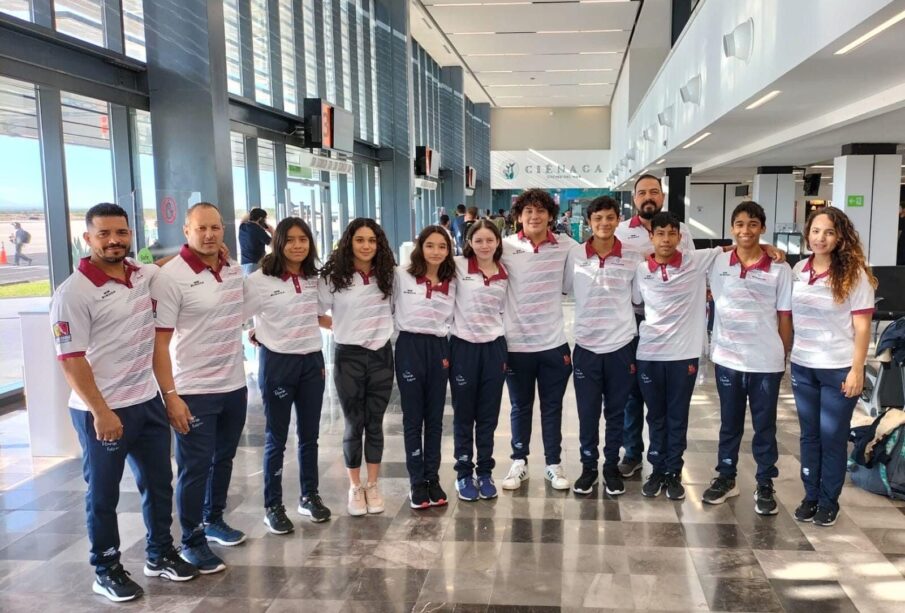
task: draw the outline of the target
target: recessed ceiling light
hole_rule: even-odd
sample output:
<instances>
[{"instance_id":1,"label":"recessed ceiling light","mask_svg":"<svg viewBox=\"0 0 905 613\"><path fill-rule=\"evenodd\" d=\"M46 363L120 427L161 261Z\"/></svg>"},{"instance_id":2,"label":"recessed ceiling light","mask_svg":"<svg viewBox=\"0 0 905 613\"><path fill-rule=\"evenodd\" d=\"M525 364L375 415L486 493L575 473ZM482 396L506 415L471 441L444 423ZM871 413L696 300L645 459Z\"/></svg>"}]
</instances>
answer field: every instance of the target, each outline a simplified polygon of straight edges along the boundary
<instances>
[{"instance_id":1,"label":"recessed ceiling light","mask_svg":"<svg viewBox=\"0 0 905 613\"><path fill-rule=\"evenodd\" d=\"M619 54L623 52L619 51L586 51L584 52L579 52L578 55L604 55Z\"/></svg>"},{"instance_id":2,"label":"recessed ceiling light","mask_svg":"<svg viewBox=\"0 0 905 613\"><path fill-rule=\"evenodd\" d=\"M612 85L612 83L608 82L582 82L584 83L580 83L576 84L579 86L597 86Z\"/></svg>"},{"instance_id":3,"label":"recessed ceiling light","mask_svg":"<svg viewBox=\"0 0 905 613\"><path fill-rule=\"evenodd\" d=\"M709 132L705 132L685 145L682 146L682 149L687 149L702 141L712 134Z\"/></svg>"},{"instance_id":4,"label":"recessed ceiling light","mask_svg":"<svg viewBox=\"0 0 905 613\"><path fill-rule=\"evenodd\" d=\"M666 160L665 158L661 158L655 162L655 165L659 165L665 162Z\"/></svg>"},{"instance_id":5,"label":"recessed ceiling light","mask_svg":"<svg viewBox=\"0 0 905 613\"><path fill-rule=\"evenodd\" d=\"M776 97L781 93L781 90L773 90L754 102L747 106L745 110L751 110L759 107L765 104Z\"/></svg>"},{"instance_id":6,"label":"recessed ceiling light","mask_svg":"<svg viewBox=\"0 0 905 613\"><path fill-rule=\"evenodd\" d=\"M609 33L622 32L622 29L590 29L586 30L561 30L539 31L535 32L538 34L567 34L590 33Z\"/></svg>"},{"instance_id":7,"label":"recessed ceiling light","mask_svg":"<svg viewBox=\"0 0 905 613\"><path fill-rule=\"evenodd\" d=\"M831 169L835 167L832 165L812 165L814 166L810 166L810 168L823 169Z\"/></svg>"},{"instance_id":8,"label":"recessed ceiling light","mask_svg":"<svg viewBox=\"0 0 905 613\"><path fill-rule=\"evenodd\" d=\"M901 21L905 18L905 10L892 17L860 37L856 39L847 45L836 51L834 55L841 55L853 50L877 35Z\"/></svg>"},{"instance_id":9,"label":"recessed ceiling light","mask_svg":"<svg viewBox=\"0 0 905 613\"><path fill-rule=\"evenodd\" d=\"M475 54L465 54L466 56L471 57L504 57L523 56L527 56L532 54L524 53L477 53Z\"/></svg>"}]
</instances>

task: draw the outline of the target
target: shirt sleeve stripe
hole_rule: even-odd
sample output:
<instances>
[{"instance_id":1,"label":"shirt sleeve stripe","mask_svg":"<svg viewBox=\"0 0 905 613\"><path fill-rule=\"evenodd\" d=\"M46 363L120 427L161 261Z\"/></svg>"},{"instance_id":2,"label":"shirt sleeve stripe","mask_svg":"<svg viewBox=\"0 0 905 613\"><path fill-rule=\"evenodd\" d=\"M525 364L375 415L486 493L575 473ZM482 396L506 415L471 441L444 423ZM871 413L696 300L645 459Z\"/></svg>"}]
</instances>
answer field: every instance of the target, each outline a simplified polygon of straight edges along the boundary
<instances>
[{"instance_id":1,"label":"shirt sleeve stripe","mask_svg":"<svg viewBox=\"0 0 905 613\"><path fill-rule=\"evenodd\" d=\"M57 360L61 361L72 358L83 357L87 354L83 351L78 352L73 352L61 354L57 356Z\"/></svg>"},{"instance_id":2,"label":"shirt sleeve stripe","mask_svg":"<svg viewBox=\"0 0 905 613\"><path fill-rule=\"evenodd\" d=\"M864 309L860 309L851 311L851 314L854 315L866 314L870 314L874 313L875 309L873 308L868 308Z\"/></svg>"},{"instance_id":3,"label":"shirt sleeve stripe","mask_svg":"<svg viewBox=\"0 0 905 613\"><path fill-rule=\"evenodd\" d=\"M176 329L175 328L169 327L155 327L156 331L165 332L172 332Z\"/></svg>"}]
</instances>

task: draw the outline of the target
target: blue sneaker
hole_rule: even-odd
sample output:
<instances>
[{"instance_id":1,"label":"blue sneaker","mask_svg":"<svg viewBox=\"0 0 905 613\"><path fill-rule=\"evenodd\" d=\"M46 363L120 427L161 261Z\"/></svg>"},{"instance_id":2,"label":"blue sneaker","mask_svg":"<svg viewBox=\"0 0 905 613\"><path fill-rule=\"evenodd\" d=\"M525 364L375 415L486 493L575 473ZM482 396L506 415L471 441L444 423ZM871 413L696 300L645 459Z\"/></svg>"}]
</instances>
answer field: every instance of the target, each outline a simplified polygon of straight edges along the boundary
<instances>
[{"instance_id":1,"label":"blue sneaker","mask_svg":"<svg viewBox=\"0 0 905 613\"><path fill-rule=\"evenodd\" d=\"M195 547L183 547L180 552L182 559L195 566L200 574L212 574L225 570L226 566L222 559L212 552L207 542L203 542Z\"/></svg>"},{"instance_id":2,"label":"blue sneaker","mask_svg":"<svg viewBox=\"0 0 905 613\"><path fill-rule=\"evenodd\" d=\"M465 501L476 501L479 497L479 493L474 478L469 476L469 477L458 479L456 482L456 489L459 499Z\"/></svg>"},{"instance_id":3,"label":"blue sneaker","mask_svg":"<svg viewBox=\"0 0 905 613\"><path fill-rule=\"evenodd\" d=\"M498 493L493 479L490 475L478 476L478 483L479 495L481 499L492 499L497 497Z\"/></svg>"},{"instance_id":4,"label":"blue sneaker","mask_svg":"<svg viewBox=\"0 0 905 613\"><path fill-rule=\"evenodd\" d=\"M244 542L247 538L244 532L231 527L221 518L220 520L203 525L207 541L214 542L224 546L235 546Z\"/></svg>"}]
</instances>

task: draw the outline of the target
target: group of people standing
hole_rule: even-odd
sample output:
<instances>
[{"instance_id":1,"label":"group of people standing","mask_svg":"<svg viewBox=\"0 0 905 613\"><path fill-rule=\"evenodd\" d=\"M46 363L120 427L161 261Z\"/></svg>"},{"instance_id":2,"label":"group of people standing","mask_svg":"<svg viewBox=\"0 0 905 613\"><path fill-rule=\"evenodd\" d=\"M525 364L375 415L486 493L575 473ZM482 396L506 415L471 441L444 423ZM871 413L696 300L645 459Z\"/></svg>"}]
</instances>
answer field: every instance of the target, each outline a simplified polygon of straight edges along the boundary
<instances>
[{"instance_id":1,"label":"group of people standing","mask_svg":"<svg viewBox=\"0 0 905 613\"><path fill-rule=\"evenodd\" d=\"M332 515L318 494L318 432L326 375L320 329L332 330L335 344L334 381L345 420L343 455L349 481L347 512L356 517L385 511L379 480L384 445L383 420L395 379L400 394L410 507L420 509L448 504L440 476L442 423L447 390L451 391L457 497L465 502L496 497L494 441L505 383L511 403L511 465L500 486L514 491L527 479L535 399L539 398L545 477L554 489L589 495L600 477L600 414L605 418L602 477L607 495L623 494L625 478L641 469L644 404L649 432L647 458L652 468L641 490L646 497L685 498L681 476L691 400L704 341L705 289L708 281L717 305L712 347L722 418L717 473L703 500L715 505L738 493L735 478L746 408L750 404L755 432L753 450L758 465L755 510L764 516L777 513L772 480L777 476L776 413L779 384L791 351L793 387L801 424L803 498L795 518L826 526L834 524L844 477L847 427L862 384L875 283L851 222L837 209L823 209L808 219L805 234L812 255L790 270L779 251L759 243L766 226L764 210L754 202L741 203L731 215L735 246L695 251L687 227L665 211L659 178L645 174L634 185L635 216L620 223L620 205L608 196L595 199L584 211L593 236L583 244L550 230L559 209L549 193L533 188L516 197L511 213L521 230L504 238L493 220L473 220L459 257L449 232L437 224L421 230L408 263L398 267L383 229L372 219L354 219L321 267L311 228L300 218L284 218L272 232L271 250L248 277L223 253L223 221L212 203L191 206L183 225L187 243L168 261L143 267L126 257L132 241L125 210L105 203L88 210L85 238L92 252L53 296L52 320L58 355L73 392L69 409L82 445L91 558L97 574L93 591L119 602L142 594L120 563L116 510L120 481L127 459L135 473L148 529L145 574L181 581L226 568L208 544L239 545L247 537L223 519L233 462L245 423L247 400L242 341L243 327L259 349L258 378L266 416L264 462L264 522L274 535L294 529L283 502L282 473L293 407L296 415L300 485L298 512L319 523ZM573 482L565 475L561 459L563 397L570 378L576 390L582 474ZM173 493L170 463L170 426L176 433L176 503L183 536L178 550L170 533ZM562 295L575 297L575 349L566 342Z\"/></svg>"}]
</instances>

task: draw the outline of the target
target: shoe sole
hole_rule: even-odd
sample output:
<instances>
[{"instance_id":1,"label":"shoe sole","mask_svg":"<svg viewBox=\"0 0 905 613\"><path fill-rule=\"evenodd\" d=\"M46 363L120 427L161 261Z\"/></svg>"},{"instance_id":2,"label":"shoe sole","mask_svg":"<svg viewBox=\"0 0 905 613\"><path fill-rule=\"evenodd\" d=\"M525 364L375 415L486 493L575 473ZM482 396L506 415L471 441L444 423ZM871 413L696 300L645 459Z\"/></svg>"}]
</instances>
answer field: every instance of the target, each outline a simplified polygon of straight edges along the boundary
<instances>
[{"instance_id":1,"label":"shoe sole","mask_svg":"<svg viewBox=\"0 0 905 613\"><path fill-rule=\"evenodd\" d=\"M320 519L314 517L312 513L308 510L303 507L299 506L297 509L300 515L307 517L314 523L320 523L328 521L330 519L330 515Z\"/></svg>"},{"instance_id":2,"label":"shoe sole","mask_svg":"<svg viewBox=\"0 0 905 613\"><path fill-rule=\"evenodd\" d=\"M371 506L367 507L367 514L377 514L382 513L385 511L385 507L369 507Z\"/></svg>"},{"instance_id":3,"label":"shoe sole","mask_svg":"<svg viewBox=\"0 0 905 613\"><path fill-rule=\"evenodd\" d=\"M429 509L431 506L430 502L428 502L421 504L420 505L410 501L410 508L417 510L422 510Z\"/></svg>"},{"instance_id":4,"label":"shoe sole","mask_svg":"<svg viewBox=\"0 0 905 613\"><path fill-rule=\"evenodd\" d=\"M568 484L568 483L564 486L559 486L555 485L553 481L549 478L545 476L546 481L548 481L553 489L558 490L564 491L572 489L571 488L571 484Z\"/></svg>"},{"instance_id":5,"label":"shoe sole","mask_svg":"<svg viewBox=\"0 0 905 613\"><path fill-rule=\"evenodd\" d=\"M525 476L526 477L520 477L518 483L514 485L508 484L504 481L501 485L502 489L511 491L518 490L523 482L527 481L529 477Z\"/></svg>"},{"instance_id":6,"label":"shoe sole","mask_svg":"<svg viewBox=\"0 0 905 613\"><path fill-rule=\"evenodd\" d=\"M702 497L702 502L706 504L713 505L718 505L724 503L727 499L732 497L736 497L740 495L740 491L738 487L734 486L731 490L718 499L708 500Z\"/></svg>"},{"instance_id":7,"label":"shoe sole","mask_svg":"<svg viewBox=\"0 0 905 613\"><path fill-rule=\"evenodd\" d=\"M778 505L770 511L764 511L760 509L757 503L757 495L755 492L754 496L755 504L754 508L755 512L759 515L766 516L772 516L778 514Z\"/></svg>"},{"instance_id":8,"label":"shoe sole","mask_svg":"<svg viewBox=\"0 0 905 613\"><path fill-rule=\"evenodd\" d=\"M497 493L492 494L494 495L490 495L488 496L483 494L479 494L479 498L483 500L489 500L494 499L498 497Z\"/></svg>"},{"instance_id":9,"label":"shoe sole","mask_svg":"<svg viewBox=\"0 0 905 613\"><path fill-rule=\"evenodd\" d=\"M649 493L645 491L642 488L642 495L645 497L651 498L658 497L664 489L662 485L654 493Z\"/></svg>"},{"instance_id":10,"label":"shoe sole","mask_svg":"<svg viewBox=\"0 0 905 613\"><path fill-rule=\"evenodd\" d=\"M270 524L266 518L262 521L267 527L268 531L272 534L279 535L284 535L293 532L294 528L284 531L280 531L276 529Z\"/></svg>"},{"instance_id":11,"label":"shoe sole","mask_svg":"<svg viewBox=\"0 0 905 613\"><path fill-rule=\"evenodd\" d=\"M216 567L212 569L203 569L196 566L196 567L201 575L206 575L213 574L224 571L226 567L225 563L221 563ZM190 561L183 557L184 561L191 563Z\"/></svg>"},{"instance_id":12,"label":"shoe sole","mask_svg":"<svg viewBox=\"0 0 905 613\"><path fill-rule=\"evenodd\" d=\"M356 511L352 509L347 508L347 510L350 516L357 517L363 516L367 514L369 510L365 509L364 509L360 511Z\"/></svg>"},{"instance_id":13,"label":"shoe sole","mask_svg":"<svg viewBox=\"0 0 905 613\"><path fill-rule=\"evenodd\" d=\"M638 463L632 470L628 472L624 472L623 470L619 469L621 475L625 478L629 478L633 476L642 469L644 463Z\"/></svg>"},{"instance_id":14,"label":"shoe sole","mask_svg":"<svg viewBox=\"0 0 905 613\"><path fill-rule=\"evenodd\" d=\"M676 501L685 499L686 495L685 491L679 496L674 497L669 495L668 490L666 494L667 499Z\"/></svg>"},{"instance_id":15,"label":"shoe sole","mask_svg":"<svg viewBox=\"0 0 905 613\"><path fill-rule=\"evenodd\" d=\"M226 547L231 547L239 545L245 542L247 538L247 535L243 535L241 539L237 541L226 541L214 536L206 535L206 540Z\"/></svg>"},{"instance_id":16,"label":"shoe sole","mask_svg":"<svg viewBox=\"0 0 905 613\"><path fill-rule=\"evenodd\" d=\"M819 522L812 520L812 522L815 526L822 527L829 527L833 526L836 522L838 518L834 518L831 522Z\"/></svg>"},{"instance_id":17,"label":"shoe sole","mask_svg":"<svg viewBox=\"0 0 905 613\"><path fill-rule=\"evenodd\" d=\"M459 492L457 490L457 495L458 499L467 502L472 502L477 501L480 497L480 495L473 497L468 497L464 496Z\"/></svg>"},{"instance_id":18,"label":"shoe sole","mask_svg":"<svg viewBox=\"0 0 905 613\"><path fill-rule=\"evenodd\" d=\"M583 489L579 488L574 485L571 488L574 493L581 495L585 495L590 494L593 490L594 485L598 484L598 480L596 477L591 483L587 489Z\"/></svg>"},{"instance_id":19,"label":"shoe sole","mask_svg":"<svg viewBox=\"0 0 905 613\"><path fill-rule=\"evenodd\" d=\"M431 507L438 507L445 506L449 503L446 499L442 499L438 501L431 501L430 504Z\"/></svg>"},{"instance_id":20,"label":"shoe sole","mask_svg":"<svg viewBox=\"0 0 905 613\"><path fill-rule=\"evenodd\" d=\"M195 578L198 575L181 576L171 572L167 569L155 570L148 568L146 565L143 570L143 574L147 577L160 577L171 581L180 582L188 581Z\"/></svg>"},{"instance_id":21,"label":"shoe sole","mask_svg":"<svg viewBox=\"0 0 905 613\"><path fill-rule=\"evenodd\" d=\"M616 496L621 495L625 493L625 488L623 487L620 489L612 489L612 491L608 485L606 487L605 485L605 490L606 494L612 496Z\"/></svg>"},{"instance_id":22,"label":"shoe sole","mask_svg":"<svg viewBox=\"0 0 905 613\"><path fill-rule=\"evenodd\" d=\"M117 596L111 593L95 581L92 586L92 590L94 593L102 596L113 602L127 602L138 598L143 595L143 591L139 590L136 594L124 597Z\"/></svg>"}]
</instances>

